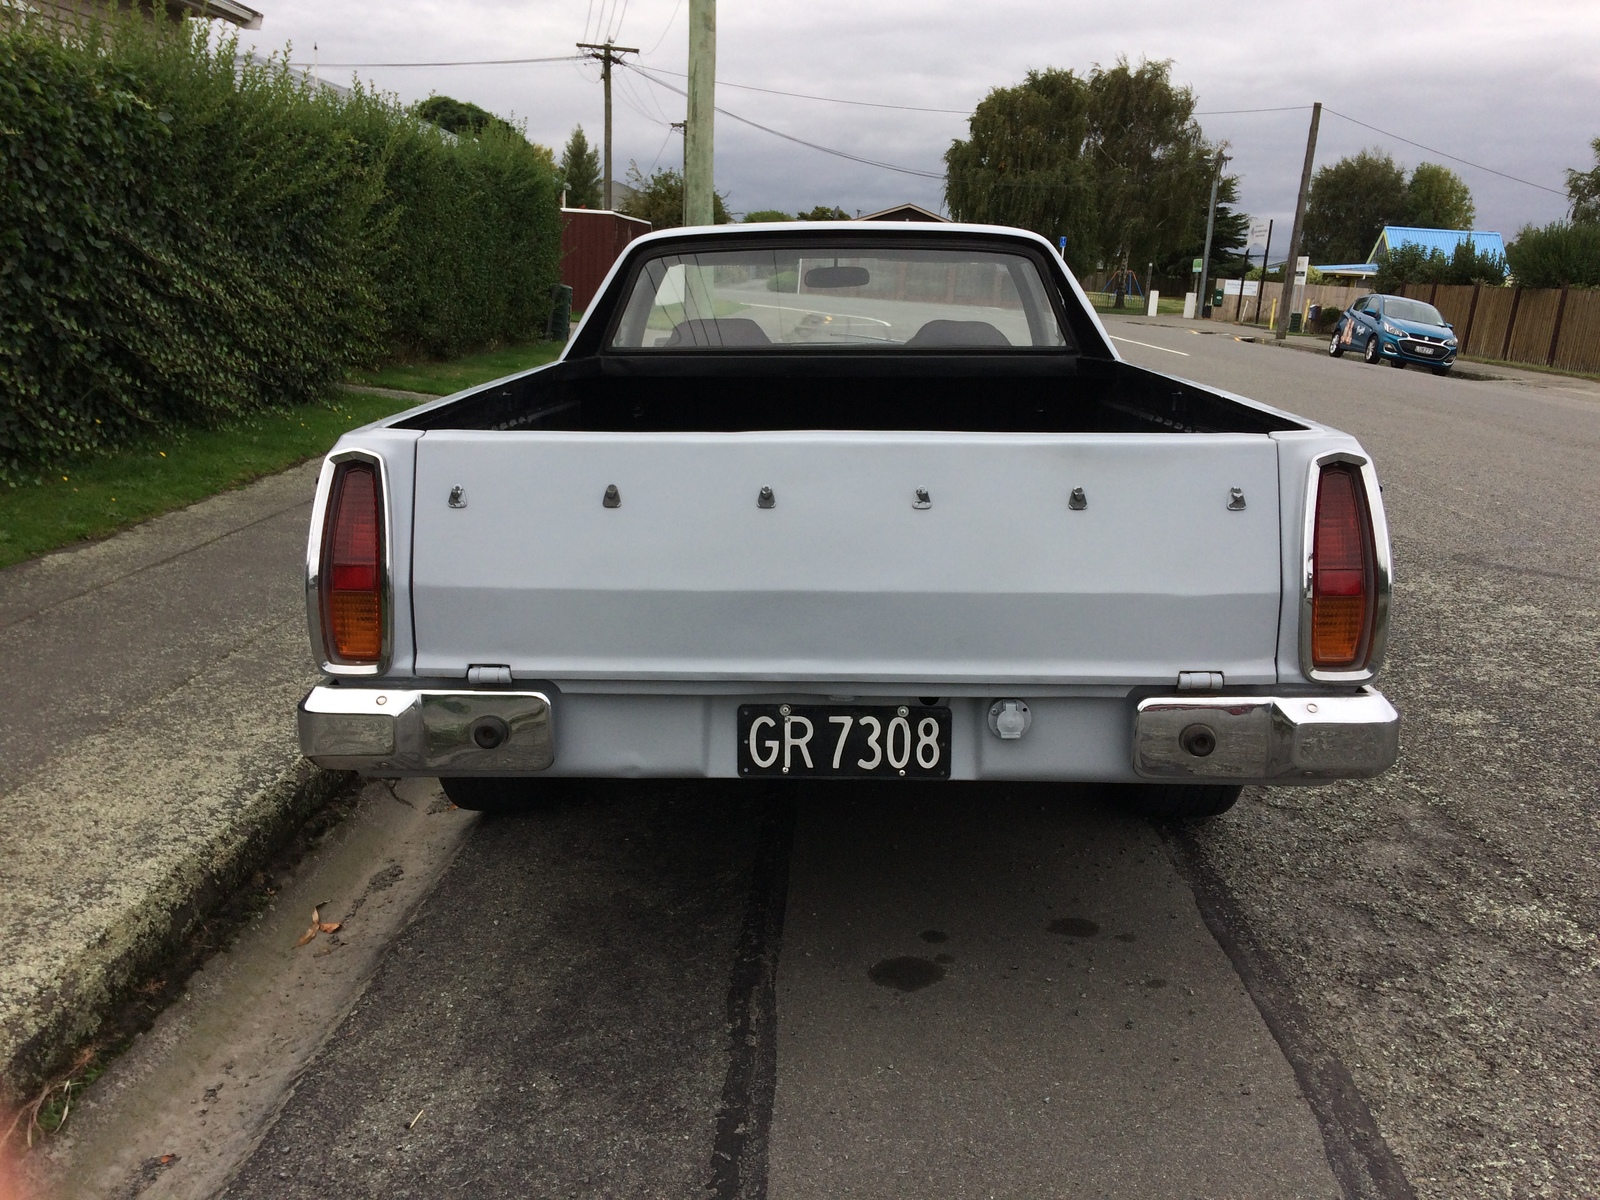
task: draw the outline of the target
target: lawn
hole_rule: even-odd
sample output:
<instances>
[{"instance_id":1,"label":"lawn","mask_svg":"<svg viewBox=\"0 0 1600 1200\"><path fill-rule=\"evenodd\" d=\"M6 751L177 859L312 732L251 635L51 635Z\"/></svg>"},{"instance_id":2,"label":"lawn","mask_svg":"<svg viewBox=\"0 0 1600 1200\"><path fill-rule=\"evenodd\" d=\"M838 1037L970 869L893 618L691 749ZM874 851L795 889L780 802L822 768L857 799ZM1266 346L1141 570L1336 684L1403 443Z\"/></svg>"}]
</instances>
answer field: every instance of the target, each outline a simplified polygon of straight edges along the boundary
<instances>
[{"instance_id":1,"label":"lawn","mask_svg":"<svg viewBox=\"0 0 1600 1200\"><path fill-rule=\"evenodd\" d=\"M365 385L437 395L446 395L507 375L552 362L565 346L561 342L541 341L502 348L445 362L422 362L393 364L377 370L360 373L351 381ZM574 314L573 320L575 325L579 315Z\"/></svg>"},{"instance_id":2,"label":"lawn","mask_svg":"<svg viewBox=\"0 0 1600 1200\"><path fill-rule=\"evenodd\" d=\"M0 488L0 568L80 540L96 538L325 453L342 433L410 406L408 402L361 393L341 392L336 402L271 412L221 428L158 436L65 466L39 483Z\"/></svg>"},{"instance_id":3,"label":"lawn","mask_svg":"<svg viewBox=\"0 0 1600 1200\"><path fill-rule=\"evenodd\" d=\"M1184 304L1182 297L1173 298L1162 297L1158 298L1158 315L1182 315ZM1103 292L1088 292L1088 297L1097 311L1114 311L1115 294ZM1139 315L1146 314L1148 306L1145 297L1130 295L1125 298L1125 307L1124 312Z\"/></svg>"}]
</instances>

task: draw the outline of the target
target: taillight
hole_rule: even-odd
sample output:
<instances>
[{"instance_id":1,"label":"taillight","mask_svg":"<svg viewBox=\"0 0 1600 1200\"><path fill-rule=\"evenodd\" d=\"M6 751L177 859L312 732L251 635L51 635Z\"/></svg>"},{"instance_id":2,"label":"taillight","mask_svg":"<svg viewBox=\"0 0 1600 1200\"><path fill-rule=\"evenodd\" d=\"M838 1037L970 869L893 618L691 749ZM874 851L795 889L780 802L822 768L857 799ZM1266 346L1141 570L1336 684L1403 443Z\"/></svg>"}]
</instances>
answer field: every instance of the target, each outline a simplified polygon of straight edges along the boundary
<instances>
[{"instance_id":1,"label":"taillight","mask_svg":"<svg viewBox=\"0 0 1600 1200\"><path fill-rule=\"evenodd\" d=\"M384 612L382 547L383 539L381 495L376 465L360 461L340 463L335 469L325 521L320 582L325 648L331 661L350 664L379 663L383 650Z\"/></svg>"},{"instance_id":2,"label":"taillight","mask_svg":"<svg viewBox=\"0 0 1600 1200\"><path fill-rule=\"evenodd\" d=\"M1329 670L1359 670L1367 666L1376 612L1376 567L1372 528L1362 476L1352 463L1332 463L1322 468L1318 487L1312 549L1311 612L1311 659L1313 668Z\"/></svg>"}]
</instances>

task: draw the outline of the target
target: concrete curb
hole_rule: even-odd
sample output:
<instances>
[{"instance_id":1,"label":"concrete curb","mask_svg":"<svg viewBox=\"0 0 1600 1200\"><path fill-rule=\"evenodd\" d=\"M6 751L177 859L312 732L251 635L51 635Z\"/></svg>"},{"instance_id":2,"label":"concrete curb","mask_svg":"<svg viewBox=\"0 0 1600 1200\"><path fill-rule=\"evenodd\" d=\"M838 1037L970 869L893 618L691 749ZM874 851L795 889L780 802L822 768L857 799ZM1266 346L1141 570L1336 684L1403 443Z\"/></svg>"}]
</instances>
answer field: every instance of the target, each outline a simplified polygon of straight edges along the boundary
<instances>
[{"instance_id":1,"label":"concrete curb","mask_svg":"<svg viewBox=\"0 0 1600 1200\"><path fill-rule=\"evenodd\" d=\"M244 801L231 822L210 842L176 863L147 891L144 903L129 907L47 985L39 987L29 1001L37 1020L19 1040L0 1035L5 1060L0 1063L0 1103L15 1104L36 1093L45 1082L68 1065L78 1048L96 1032L109 1009L126 995L128 989L167 963L197 927L287 841L309 815L355 784L354 774L325 771L305 761Z\"/></svg>"}]
</instances>

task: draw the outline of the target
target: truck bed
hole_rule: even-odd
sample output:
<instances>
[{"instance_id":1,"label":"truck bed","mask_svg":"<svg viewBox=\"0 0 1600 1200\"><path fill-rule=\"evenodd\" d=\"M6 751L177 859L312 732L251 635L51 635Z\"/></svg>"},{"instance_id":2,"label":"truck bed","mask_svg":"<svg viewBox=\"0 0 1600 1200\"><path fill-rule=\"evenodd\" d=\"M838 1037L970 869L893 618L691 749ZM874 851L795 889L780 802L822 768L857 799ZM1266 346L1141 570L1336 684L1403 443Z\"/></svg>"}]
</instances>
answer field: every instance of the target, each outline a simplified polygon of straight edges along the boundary
<instances>
[{"instance_id":1,"label":"truck bed","mask_svg":"<svg viewBox=\"0 0 1600 1200\"><path fill-rule=\"evenodd\" d=\"M876 355L655 356L645 360L570 360L488 387L396 422L398 428L430 431L455 430L638 432L743 432L797 430L914 430L1010 433L1182 433L1267 434L1308 428L1284 415L1121 362L1053 356L1019 360L1017 355L970 355L908 358Z\"/></svg>"}]
</instances>

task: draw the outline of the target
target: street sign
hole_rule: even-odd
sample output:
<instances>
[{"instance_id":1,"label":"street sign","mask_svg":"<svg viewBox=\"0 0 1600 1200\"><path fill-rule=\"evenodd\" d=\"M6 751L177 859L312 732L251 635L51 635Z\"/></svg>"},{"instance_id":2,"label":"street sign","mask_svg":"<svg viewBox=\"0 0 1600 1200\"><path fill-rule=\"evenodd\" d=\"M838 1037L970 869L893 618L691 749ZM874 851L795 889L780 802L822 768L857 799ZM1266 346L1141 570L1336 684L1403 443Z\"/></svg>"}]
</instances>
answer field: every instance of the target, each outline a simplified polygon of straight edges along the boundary
<instances>
[{"instance_id":1,"label":"street sign","mask_svg":"<svg viewBox=\"0 0 1600 1200\"><path fill-rule=\"evenodd\" d=\"M1248 247L1266 246L1270 226L1268 220L1253 220L1250 226L1248 242Z\"/></svg>"},{"instance_id":2,"label":"street sign","mask_svg":"<svg viewBox=\"0 0 1600 1200\"><path fill-rule=\"evenodd\" d=\"M1202 270L1203 264L1203 259L1198 257L1193 260L1192 269L1191 267L1193 273L1198 273Z\"/></svg>"},{"instance_id":3,"label":"street sign","mask_svg":"<svg viewBox=\"0 0 1600 1200\"><path fill-rule=\"evenodd\" d=\"M1294 283L1296 287L1302 286L1307 282L1310 264L1310 257L1302 255L1297 258Z\"/></svg>"}]
</instances>

